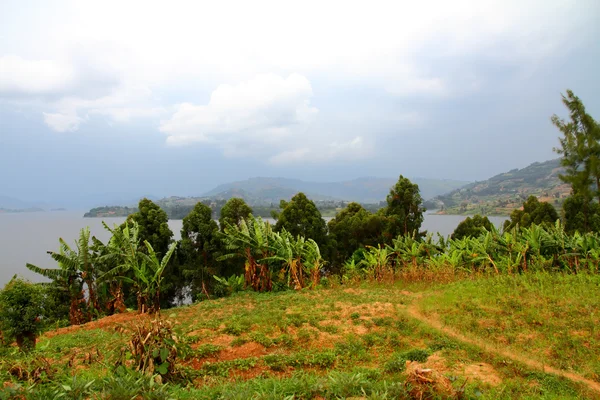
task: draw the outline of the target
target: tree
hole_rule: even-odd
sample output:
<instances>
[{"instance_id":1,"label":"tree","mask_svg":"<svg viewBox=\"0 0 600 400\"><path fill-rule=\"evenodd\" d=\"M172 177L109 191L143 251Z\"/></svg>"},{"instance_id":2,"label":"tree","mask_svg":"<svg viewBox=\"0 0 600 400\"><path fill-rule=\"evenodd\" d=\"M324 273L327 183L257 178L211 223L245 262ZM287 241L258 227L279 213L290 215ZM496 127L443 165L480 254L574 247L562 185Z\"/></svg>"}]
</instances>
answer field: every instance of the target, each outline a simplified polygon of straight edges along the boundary
<instances>
[{"instance_id":1,"label":"tree","mask_svg":"<svg viewBox=\"0 0 600 400\"><path fill-rule=\"evenodd\" d=\"M183 218L183 224L181 232L180 257L183 264L183 274L190 283L193 298L203 290L206 291L206 284L212 281L212 275L220 275L217 262L215 256L219 249L220 240L217 236L219 232L219 228L217 224L212 218L212 210L207 206L199 202L189 214Z\"/></svg>"},{"instance_id":2,"label":"tree","mask_svg":"<svg viewBox=\"0 0 600 400\"><path fill-rule=\"evenodd\" d=\"M252 209L247 205L243 199L239 198L230 198L221 209L219 220L220 229L223 233L227 224L234 226L240 226L241 221L248 218L252 213Z\"/></svg>"},{"instance_id":3,"label":"tree","mask_svg":"<svg viewBox=\"0 0 600 400\"><path fill-rule=\"evenodd\" d=\"M582 233L589 232L600 232L600 204L591 201L583 195L575 194L564 200L563 207L563 214L565 222L564 227L565 231L569 234L572 234L576 232Z\"/></svg>"},{"instance_id":4,"label":"tree","mask_svg":"<svg viewBox=\"0 0 600 400\"><path fill-rule=\"evenodd\" d=\"M387 242L399 235L411 235L414 233L419 234L419 230L423 221L423 214L425 210L421 205L423 201L417 184L413 184L409 179L400 175L398 182L392 187L387 197L387 206L380 211L387 217L388 225L386 232Z\"/></svg>"},{"instance_id":5,"label":"tree","mask_svg":"<svg viewBox=\"0 0 600 400\"><path fill-rule=\"evenodd\" d=\"M42 306L43 297L41 287L19 278L16 275L0 292L0 331L5 339L11 340L16 339L17 345L23 350L28 350L35 347L36 338L40 328L40 317L43 311Z\"/></svg>"},{"instance_id":6,"label":"tree","mask_svg":"<svg viewBox=\"0 0 600 400\"><path fill-rule=\"evenodd\" d=\"M451 239L461 240L467 237L477 237L485 231L490 231L493 229L493 225L486 216L482 216L478 214L472 217L474 218L468 217L457 225L457 227L452 234Z\"/></svg>"},{"instance_id":7,"label":"tree","mask_svg":"<svg viewBox=\"0 0 600 400\"><path fill-rule=\"evenodd\" d=\"M98 313L100 309L98 302L96 286L97 273L89 243L90 239L90 229L86 227L80 231L79 239L76 242L76 248L72 249L61 237L59 240L60 244L60 248L59 252L48 252L55 261L57 261L59 268L49 269L40 268L31 264L26 264L27 268L43 276L52 280L70 294L71 302L69 315L70 323L74 325L89 321L92 317L92 313ZM84 290L87 286L87 311L84 306L86 302L84 294Z\"/></svg>"},{"instance_id":8,"label":"tree","mask_svg":"<svg viewBox=\"0 0 600 400\"><path fill-rule=\"evenodd\" d=\"M328 240L329 258L334 268L342 266L347 259L358 249L367 246L375 246L383 242L382 235L385 228L385 219L378 215L374 215L365 209L358 203L352 202L339 212L334 218L329 221L328 226L329 236Z\"/></svg>"},{"instance_id":9,"label":"tree","mask_svg":"<svg viewBox=\"0 0 600 400\"><path fill-rule=\"evenodd\" d=\"M322 246L326 242L327 228L326 223L323 219L321 214L314 202L307 198L305 194L301 192L292 197L290 202L281 201L280 206L282 209L274 229L277 233L284 229L295 237L300 235L307 239L313 239L318 245Z\"/></svg>"},{"instance_id":10,"label":"tree","mask_svg":"<svg viewBox=\"0 0 600 400\"><path fill-rule=\"evenodd\" d=\"M172 241L173 234L168 225L168 217L165 211L152 201L146 198L139 201L138 207L139 211L129 216L128 219L129 224L133 221L137 222L139 226L139 237L142 242L147 241L151 244L157 254L162 256L166 254Z\"/></svg>"},{"instance_id":11,"label":"tree","mask_svg":"<svg viewBox=\"0 0 600 400\"><path fill-rule=\"evenodd\" d=\"M570 121L566 121L555 115L551 117L552 122L562 133L564 137L559 137L560 147L553 150L562 156L561 164L565 169L565 174L560 175L560 179L571 185L573 195L578 197L575 201L582 207L580 212L574 213L565 211L565 217L577 215L579 220L576 224L585 230L589 230L591 226L591 219L595 218L590 204L595 197L600 201L600 125L586 111L582 102L571 90L567 90L567 96L562 95L562 101L569 111ZM571 223L566 221L567 225Z\"/></svg>"},{"instance_id":12,"label":"tree","mask_svg":"<svg viewBox=\"0 0 600 400\"><path fill-rule=\"evenodd\" d=\"M168 217L167 213L151 200L145 198L139 201L138 207L139 211L129 216L129 224L133 221L137 222L139 226L139 237L140 243L149 242L156 253L159 257L163 257L167 252L173 240L173 234L168 224ZM165 280L163 284L163 307L172 306L176 299L185 297L183 293L186 283L177 263L171 262L167 267L165 274ZM147 254L147 248L144 246L140 246L140 251Z\"/></svg>"},{"instance_id":13,"label":"tree","mask_svg":"<svg viewBox=\"0 0 600 400\"><path fill-rule=\"evenodd\" d=\"M521 228L529 228L532 224L539 225L553 226L559 217L558 213L554 207L549 202L540 202L536 197L532 195L524 202L522 210L518 209L513 211L510 216L510 220L505 221L504 226L504 230L508 230L518 226Z\"/></svg>"}]
</instances>

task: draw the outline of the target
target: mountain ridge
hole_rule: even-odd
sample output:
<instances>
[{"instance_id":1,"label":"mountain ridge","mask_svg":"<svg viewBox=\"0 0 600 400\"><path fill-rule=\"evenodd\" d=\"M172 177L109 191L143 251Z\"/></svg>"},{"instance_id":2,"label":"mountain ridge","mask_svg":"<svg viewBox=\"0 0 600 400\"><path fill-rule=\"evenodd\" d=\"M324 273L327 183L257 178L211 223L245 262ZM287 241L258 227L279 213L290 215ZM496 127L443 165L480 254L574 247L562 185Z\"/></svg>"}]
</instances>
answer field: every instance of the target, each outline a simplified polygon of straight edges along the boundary
<instances>
[{"instance_id":1,"label":"mountain ridge","mask_svg":"<svg viewBox=\"0 0 600 400\"><path fill-rule=\"evenodd\" d=\"M475 214L490 215L509 215L514 209L518 209L529 196L534 195L541 201L546 201L558 208L562 205L565 198L569 196L571 189L570 185L563 183L558 176L564 171L560 164L560 158L539 162L535 162L526 167L520 169L516 168L506 172L498 174L486 180L471 183L425 202L425 207L432 209L439 209L442 213L465 215Z\"/></svg>"}]
</instances>

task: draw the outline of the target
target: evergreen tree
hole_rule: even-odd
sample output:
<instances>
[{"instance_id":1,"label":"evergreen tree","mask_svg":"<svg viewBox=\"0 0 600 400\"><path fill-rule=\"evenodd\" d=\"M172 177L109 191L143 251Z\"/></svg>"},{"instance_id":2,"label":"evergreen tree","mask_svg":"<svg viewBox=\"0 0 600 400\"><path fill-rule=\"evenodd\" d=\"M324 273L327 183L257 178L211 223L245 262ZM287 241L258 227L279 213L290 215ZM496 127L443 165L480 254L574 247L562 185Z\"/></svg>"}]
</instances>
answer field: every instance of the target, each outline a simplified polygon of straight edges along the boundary
<instances>
[{"instance_id":1,"label":"evergreen tree","mask_svg":"<svg viewBox=\"0 0 600 400\"><path fill-rule=\"evenodd\" d=\"M221 232L223 232L227 224L233 225L239 227L242 220L247 219L252 212L252 210L246 203L243 199L239 198L231 198L224 204L220 211L219 224Z\"/></svg>"},{"instance_id":2,"label":"evergreen tree","mask_svg":"<svg viewBox=\"0 0 600 400\"><path fill-rule=\"evenodd\" d=\"M390 241L400 235L410 235L415 234L419 235L419 230L423 221L423 214L425 210L422 206L423 201L417 184L413 184L409 179L400 175L398 182L392 187L387 197L387 207L379 211L388 218L388 227L386 233L386 241Z\"/></svg>"},{"instance_id":3,"label":"evergreen tree","mask_svg":"<svg viewBox=\"0 0 600 400\"><path fill-rule=\"evenodd\" d=\"M213 280L212 275L220 275L219 264L215 259L216 254L219 250L220 241L218 237L219 228L216 222L212 218L212 212L211 208L199 202L189 214L184 218L181 233L180 256L184 276L191 286L192 298L195 299L198 294L210 287Z\"/></svg>"},{"instance_id":4,"label":"evergreen tree","mask_svg":"<svg viewBox=\"0 0 600 400\"><path fill-rule=\"evenodd\" d=\"M301 192L292 197L290 202L281 201L280 206L283 210L279 215L274 229L277 233L284 228L295 237L302 236L306 239L313 239L320 247L325 244L327 232L327 226L314 202L307 198L305 194Z\"/></svg>"},{"instance_id":5,"label":"evergreen tree","mask_svg":"<svg viewBox=\"0 0 600 400\"><path fill-rule=\"evenodd\" d=\"M553 115L551 121L564 134L559 139L561 147L553 149L562 156L561 164L565 169L565 174L560 175L561 180L571 185L572 195L577 197L568 204L571 208L576 203L582 207L579 211L563 208L566 225L575 226L581 231L588 231L593 229L596 208L591 203L596 197L600 202L600 125L586 111L582 102L571 90L567 90L567 96L562 96L563 103L569 111L570 122ZM576 216L577 222L567 220Z\"/></svg>"}]
</instances>

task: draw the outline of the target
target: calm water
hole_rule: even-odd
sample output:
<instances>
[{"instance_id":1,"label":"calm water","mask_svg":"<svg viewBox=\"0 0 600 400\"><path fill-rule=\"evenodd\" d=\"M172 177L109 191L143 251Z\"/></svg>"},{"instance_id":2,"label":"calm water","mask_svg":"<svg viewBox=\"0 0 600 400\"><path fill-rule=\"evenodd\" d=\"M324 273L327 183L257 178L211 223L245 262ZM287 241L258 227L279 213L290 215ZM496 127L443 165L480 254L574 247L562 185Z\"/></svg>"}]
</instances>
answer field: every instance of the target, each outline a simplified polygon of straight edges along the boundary
<instances>
[{"instance_id":1,"label":"calm water","mask_svg":"<svg viewBox=\"0 0 600 400\"><path fill-rule=\"evenodd\" d=\"M62 237L71 245L78 236L81 228L88 226L92 234L105 243L111 235L102 227L102 219L96 218L82 218L83 212L70 212L52 212L5 214L0 214L0 287L10 280L15 273L34 281L39 281L40 277L27 269L24 264L29 263L45 268L53 268L57 265L45 251L58 251L58 238ZM445 236L451 234L455 228L465 217L461 216L426 214L422 228L431 232L438 232ZM176 239L179 239L182 226L182 220L170 220L169 225L174 234ZM122 223L125 218L108 218L103 220L110 226ZM491 222L499 226L504 221L505 217L490 217Z\"/></svg>"}]
</instances>

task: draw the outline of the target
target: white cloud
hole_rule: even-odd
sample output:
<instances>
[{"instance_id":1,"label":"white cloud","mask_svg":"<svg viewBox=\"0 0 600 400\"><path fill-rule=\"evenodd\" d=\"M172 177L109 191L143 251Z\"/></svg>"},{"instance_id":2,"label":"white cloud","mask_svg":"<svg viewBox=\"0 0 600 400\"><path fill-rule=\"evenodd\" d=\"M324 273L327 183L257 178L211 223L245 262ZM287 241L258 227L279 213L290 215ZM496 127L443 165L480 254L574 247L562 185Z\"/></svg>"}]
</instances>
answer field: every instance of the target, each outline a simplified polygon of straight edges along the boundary
<instances>
[{"instance_id":1,"label":"white cloud","mask_svg":"<svg viewBox=\"0 0 600 400\"><path fill-rule=\"evenodd\" d=\"M76 115L72 114L53 113L49 113L43 112L44 122L52 129L58 132L72 132L78 130L81 123L85 121L84 119Z\"/></svg>"},{"instance_id":2,"label":"white cloud","mask_svg":"<svg viewBox=\"0 0 600 400\"><path fill-rule=\"evenodd\" d=\"M27 60L15 55L6 55L0 57L0 97L3 95L28 95L51 94L63 91L73 83L74 79L74 71L70 66L51 60Z\"/></svg>"},{"instance_id":3,"label":"white cloud","mask_svg":"<svg viewBox=\"0 0 600 400\"><path fill-rule=\"evenodd\" d=\"M111 122L124 123L138 118L151 119L166 118L158 125L170 144L211 143L230 155L273 149L273 162L314 157L324 159L333 150L315 150L324 130L317 132L312 124L318 109L310 103L319 100L320 118L342 125L371 113L366 105L353 115L343 108L344 98L333 91L346 87L379 91L383 96L424 97L443 100L466 91L485 90L485 83L502 85L501 79L526 79L547 59L577 44L581 31L592 25L600 11L597 0L566 1L562 0L477 0L413 2L374 0L367 5L360 2L307 0L297 7L277 0L199 2L195 1L161 2L107 0L103 2L57 2L37 4L35 14L25 7L12 7L0 16L0 36L11 40L0 40L0 98L31 97L43 102L44 120L54 130L71 131L79 129L89 116L106 116ZM484 60L501 68L508 64L528 74L507 73L485 79L473 60ZM341 146L360 136L364 145L370 142L368 128L360 132L338 132L323 142ZM404 109L389 111L380 120L390 121L402 113L420 115L420 110ZM189 99L203 98L215 86L210 100L200 106ZM223 82L246 82L235 85L217 85ZM322 86L331 92L320 98ZM161 100L153 93L167 94ZM452 59L452 69L445 64Z\"/></svg>"},{"instance_id":4,"label":"white cloud","mask_svg":"<svg viewBox=\"0 0 600 400\"><path fill-rule=\"evenodd\" d=\"M216 144L229 152L244 152L248 145L272 145L287 139L301 131L314 120L318 110L310 105L310 99L313 95L311 84L304 76L293 74L286 78L271 74L261 74L248 81L235 85L223 84L214 90L207 105L180 104L170 119L162 121L159 129L168 135L167 142L171 144L183 144L191 142L207 142Z\"/></svg>"}]
</instances>

